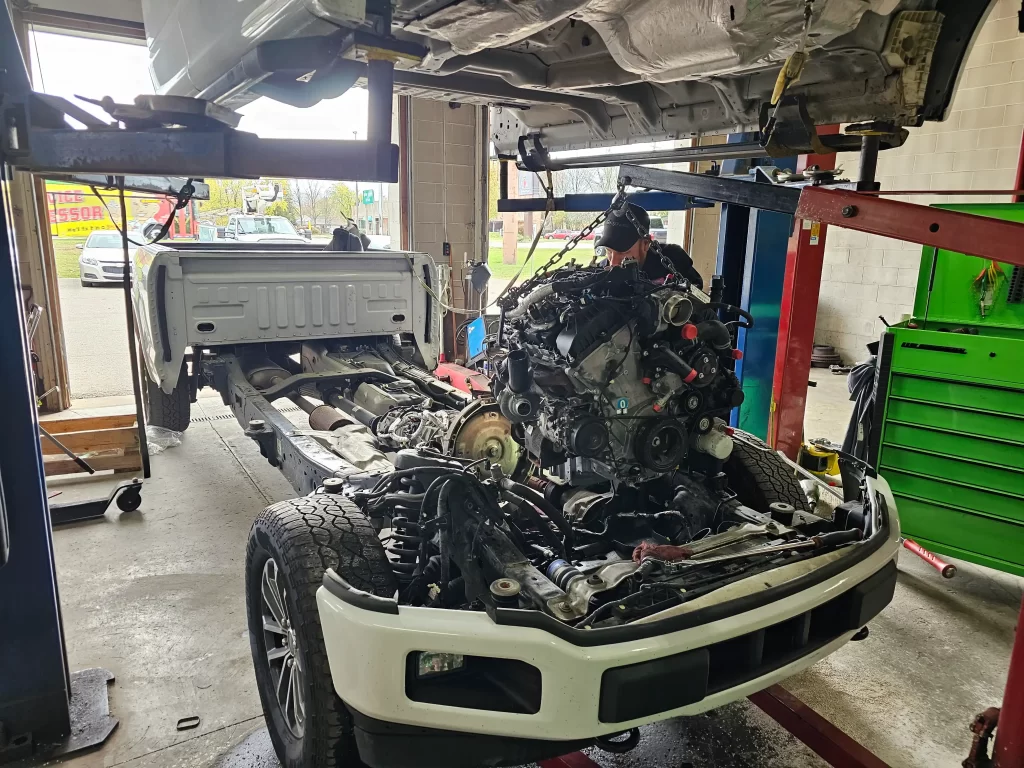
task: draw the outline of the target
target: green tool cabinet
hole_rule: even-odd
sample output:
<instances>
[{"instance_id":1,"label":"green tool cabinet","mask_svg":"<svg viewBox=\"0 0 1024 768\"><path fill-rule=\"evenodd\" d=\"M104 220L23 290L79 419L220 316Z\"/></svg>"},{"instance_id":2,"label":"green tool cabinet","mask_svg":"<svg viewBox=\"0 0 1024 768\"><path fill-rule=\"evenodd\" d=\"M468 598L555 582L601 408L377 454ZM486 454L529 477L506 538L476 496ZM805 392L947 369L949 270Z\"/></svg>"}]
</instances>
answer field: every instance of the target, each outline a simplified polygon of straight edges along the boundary
<instances>
[{"instance_id":1,"label":"green tool cabinet","mask_svg":"<svg viewBox=\"0 0 1024 768\"><path fill-rule=\"evenodd\" d=\"M898 505L903 534L933 551L1024 576L1024 303L1014 300L1013 279L1024 280L1024 274L1014 275L1012 265L1001 264L1003 274L995 283L983 314L974 280L989 264L988 260L926 247L923 252L913 319L889 328L882 338L879 353L878 395L870 443L873 462L892 488ZM971 204L939 207L1024 222L1024 204Z\"/></svg>"}]
</instances>

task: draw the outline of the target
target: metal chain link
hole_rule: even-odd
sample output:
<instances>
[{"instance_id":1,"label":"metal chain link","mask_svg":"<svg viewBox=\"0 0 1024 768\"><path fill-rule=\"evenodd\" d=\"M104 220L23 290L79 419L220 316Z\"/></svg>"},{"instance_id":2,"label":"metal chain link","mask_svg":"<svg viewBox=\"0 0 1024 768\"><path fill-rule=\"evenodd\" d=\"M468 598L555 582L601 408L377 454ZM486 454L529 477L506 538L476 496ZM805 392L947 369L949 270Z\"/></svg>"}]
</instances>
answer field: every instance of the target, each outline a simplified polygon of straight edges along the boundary
<instances>
[{"instance_id":1,"label":"metal chain link","mask_svg":"<svg viewBox=\"0 0 1024 768\"><path fill-rule=\"evenodd\" d=\"M545 274L569 252L575 248L586 236L593 232L595 228L605 221L610 211L604 211L597 216L594 220L568 241L565 246L550 259L537 274Z\"/></svg>"},{"instance_id":2,"label":"metal chain link","mask_svg":"<svg viewBox=\"0 0 1024 768\"><path fill-rule=\"evenodd\" d=\"M683 279L684 277L671 260L663 251L658 241L648 235L650 234L643 226L632 212L629 205L626 201L627 197L624 188L624 184L620 184L617 199L621 198L622 202L622 210L627 220L632 223L639 235L641 240L647 238L649 243L649 249L655 253L669 274Z\"/></svg>"},{"instance_id":3,"label":"metal chain link","mask_svg":"<svg viewBox=\"0 0 1024 768\"><path fill-rule=\"evenodd\" d=\"M532 287L538 279L549 273L552 269L567 253L571 251L588 235L593 232L596 227L603 223L613 208L609 209L599 214L593 221L578 232L574 237L567 241L565 246L554 255L528 279L512 291L502 302L507 308L514 307L518 301L519 297L526 293L528 289Z\"/></svg>"},{"instance_id":4,"label":"metal chain link","mask_svg":"<svg viewBox=\"0 0 1024 768\"><path fill-rule=\"evenodd\" d=\"M509 292L507 296L500 300L499 305L507 309L514 307L518 301L535 283L540 278L548 274L556 264L598 226L604 222L613 211L620 207L628 221L633 225L641 239L648 238L649 249L655 253L668 273L684 280L685 276L678 270L673 262L663 251L658 241L650 237L647 231L632 212L627 201L628 197L624 184L619 183L617 193L608 209L601 213L589 224L568 241L564 247L553 255L533 276Z\"/></svg>"}]
</instances>

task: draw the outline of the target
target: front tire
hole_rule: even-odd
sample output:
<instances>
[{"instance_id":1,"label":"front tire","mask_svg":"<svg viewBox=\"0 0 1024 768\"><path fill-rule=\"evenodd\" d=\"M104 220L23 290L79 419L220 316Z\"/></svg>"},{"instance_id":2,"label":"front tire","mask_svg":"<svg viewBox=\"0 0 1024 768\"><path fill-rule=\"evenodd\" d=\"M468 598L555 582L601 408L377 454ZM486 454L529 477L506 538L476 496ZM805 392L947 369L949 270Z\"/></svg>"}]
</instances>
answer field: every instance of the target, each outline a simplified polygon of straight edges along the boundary
<instances>
[{"instance_id":1,"label":"front tire","mask_svg":"<svg viewBox=\"0 0 1024 768\"><path fill-rule=\"evenodd\" d=\"M806 496L792 468L770 446L749 433L738 431L734 438L734 448L723 468L726 474L729 486L737 495L737 501L766 514L771 503L782 502L792 505L796 510L811 512Z\"/></svg>"},{"instance_id":2,"label":"front tire","mask_svg":"<svg viewBox=\"0 0 1024 768\"><path fill-rule=\"evenodd\" d=\"M334 690L315 596L327 568L332 568L353 587L384 597L393 597L398 586L385 552L373 526L351 501L331 493L280 502L265 509L254 522L249 537L246 561L246 598L250 643L261 702L272 742L283 768L344 768L361 765L349 713Z\"/></svg>"},{"instance_id":3,"label":"front tire","mask_svg":"<svg viewBox=\"0 0 1024 768\"><path fill-rule=\"evenodd\" d=\"M190 386L187 365L183 360L176 386L170 395L166 394L157 383L152 381L143 370L145 408L147 423L156 426L179 432L185 431L190 423Z\"/></svg>"}]
</instances>

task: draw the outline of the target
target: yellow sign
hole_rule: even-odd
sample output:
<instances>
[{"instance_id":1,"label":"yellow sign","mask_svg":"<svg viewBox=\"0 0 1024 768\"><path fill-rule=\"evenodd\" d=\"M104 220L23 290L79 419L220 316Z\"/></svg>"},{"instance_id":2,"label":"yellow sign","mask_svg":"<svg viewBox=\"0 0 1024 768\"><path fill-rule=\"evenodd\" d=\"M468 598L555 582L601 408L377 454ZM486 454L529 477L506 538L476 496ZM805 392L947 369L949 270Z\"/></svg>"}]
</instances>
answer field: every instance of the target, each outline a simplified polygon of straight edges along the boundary
<instances>
[{"instance_id":1,"label":"yellow sign","mask_svg":"<svg viewBox=\"0 0 1024 768\"><path fill-rule=\"evenodd\" d=\"M106 205L85 185L47 182L46 187L47 208L52 235L62 237L83 237L96 230L112 230L116 227L109 216L113 215L120 227L120 206L116 191L103 195ZM160 198L130 196L126 198L129 226L134 223L141 227L156 216L165 202Z\"/></svg>"}]
</instances>

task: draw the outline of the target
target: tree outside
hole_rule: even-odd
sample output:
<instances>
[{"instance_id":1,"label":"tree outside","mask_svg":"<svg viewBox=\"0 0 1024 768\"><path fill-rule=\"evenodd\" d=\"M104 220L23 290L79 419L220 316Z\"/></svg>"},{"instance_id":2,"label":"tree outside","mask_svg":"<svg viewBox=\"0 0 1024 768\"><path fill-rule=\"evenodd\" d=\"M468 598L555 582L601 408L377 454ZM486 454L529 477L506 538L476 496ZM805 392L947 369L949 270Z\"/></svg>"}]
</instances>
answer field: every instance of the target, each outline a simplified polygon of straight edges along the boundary
<instances>
[{"instance_id":1,"label":"tree outside","mask_svg":"<svg viewBox=\"0 0 1024 768\"><path fill-rule=\"evenodd\" d=\"M267 203L262 212L266 215L285 217L299 227L307 226L323 232L344 224L347 217L355 217L358 201L355 191L344 183L333 183L317 180L273 179L268 181L280 185L280 192L276 200ZM198 202L199 215L205 220L212 221L219 226L225 225L230 215L242 212L244 192L253 186L253 181L224 179L209 179L210 199Z\"/></svg>"},{"instance_id":2,"label":"tree outside","mask_svg":"<svg viewBox=\"0 0 1024 768\"><path fill-rule=\"evenodd\" d=\"M347 218L355 218L356 208L358 201L355 191L344 183L336 183L330 188L325 201L325 224L331 228L345 224Z\"/></svg>"}]
</instances>

